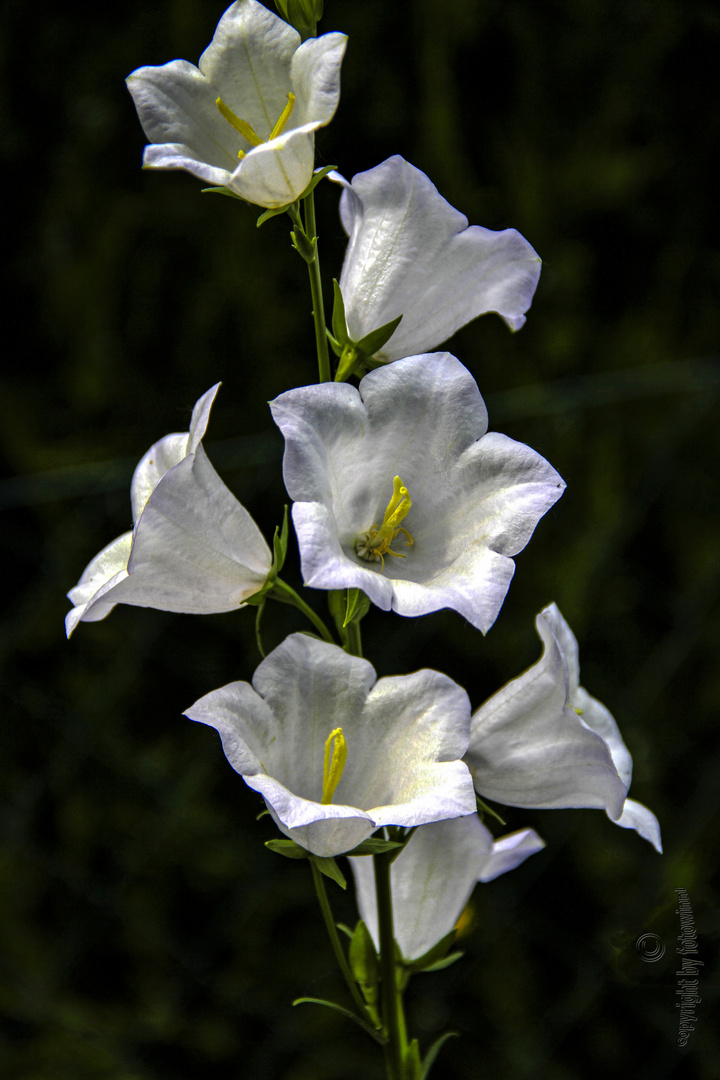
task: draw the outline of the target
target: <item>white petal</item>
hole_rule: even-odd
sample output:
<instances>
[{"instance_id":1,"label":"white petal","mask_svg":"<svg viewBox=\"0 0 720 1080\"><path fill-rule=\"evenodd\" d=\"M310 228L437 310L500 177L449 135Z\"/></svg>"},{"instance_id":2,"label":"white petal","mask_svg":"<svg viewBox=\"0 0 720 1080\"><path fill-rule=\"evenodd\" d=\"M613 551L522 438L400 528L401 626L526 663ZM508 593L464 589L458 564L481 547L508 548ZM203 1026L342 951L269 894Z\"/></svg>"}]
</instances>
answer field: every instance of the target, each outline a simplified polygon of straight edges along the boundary
<instances>
[{"instance_id":1,"label":"white petal","mask_svg":"<svg viewBox=\"0 0 720 1080\"><path fill-rule=\"evenodd\" d=\"M336 111L340 92L340 70L347 42L347 36L339 33L330 33L304 41L293 57L291 67L291 82L297 99L289 122L296 126L312 122L319 126L329 123Z\"/></svg>"},{"instance_id":2,"label":"white petal","mask_svg":"<svg viewBox=\"0 0 720 1080\"><path fill-rule=\"evenodd\" d=\"M472 717L470 749L466 758L479 793L506 805L552 808L569 807L602 807L614 818L620 815L627 789L616 773L609 750L602 739L583 724L573 709L567 707L568 682L564 658L550 626L541 613L536 620L536 628L545 648L540 661L489 699Z\"/></svg>"},{"instance_id":3,"label":"white petal","mask_svg":"<svg viewBox=\"0 0 720 1080\"><path fill-rule=\"evenodd\" d=\"M227 182L227 186L252 203L270 208L284 206L296 200L308 185L312 177L314 161L314 132L301 128L286 132L272 140L249 150Z\"/></svg>"},{"instance_id":4,"label":"white petal","mask_svg":"<svg viewBox=\"0 0 720 1080\"><path fill-rule=\"evenodd\" d=\"M196 402L193 410L189 431L185 433L168 435L154 444L141 460L134 473L131 484L131 499L133 511L133 520L137 522L154 488L168 470L178 464L187 455L196 451L206 431L211 408L220 385L218 382Z\"/></svg>"},{"instance_id":5,"label":"white petal","mask_svg":"<svg viewBox=\"0 0 720 1080\"><path fill-rule=\"evenodd\" d=\"M469 321L490 310L499 313L514 330L522 326L539 278L541 261L531 246L514 229L496 232L477 226L468 227L467 218L448 204L426 175L396 155L373 169L355 176L350 186L335 173L331 177L345 186L341 201L341 218L350 238L340 281L350 335L356 340L401 314L402 322L382 351L383 358L391 360L432 349Z\"/></svg>"},{"instance_id":6,"label":"white petal","mask_svg":"<svg viewBox=\"0 0 720 1080\"><path fill-rule=\"evenodd\" d=\"M69 638L79 621L97 621L105 618L115 605L115 601L101 603L98 594L104 594L126 575L133 535L131 531L122 535L104 548L86 567L77 585L68 592L68 597L75 606L68 614L65 621L66 633ZM93 610L87 611L89 604Z\"/></svg>"},{"instance_id":7,"label":"white petal","mask_svg":"<svg viewBox=\"0 0 720 1080\"><path fill-rule=\"evenodd\" d=\"M405 958L411 960L420 957L452 930L466 905L476 883L492 852L493 841L490 833L475 814L419 827L404 850L391 866L391 878L395 937ZM375 943L379 947L379 935L372 858L361 856L349 859L355 879L359 914L368 927Z\"/></svg>"},{"instance_id":8,"label":"white petal","mask_svg":"<svg viewBox=\"0 0 720 1080\"><path fill-rule=\"evenodd\" d=\"M533 829L525 829L505 836L494 842L492 851L489 855L479 875L479 881L486 883L522 864L529 856L538 852L545 847L545 843Z\"/></svg>"},{"instance_id":9,"label":"white petal","mask_svg":"<svg viewBox=\"0 0 720 1080\"><path fill-rule=\"evenodd\" d=\"M287 102L287 94L291 89L290 77L292 58L300 44L300 34L267 8L254 0L239 0L224 12L217 27L212 41L199 59L199 69L234 113L250 124L261 139L267 139Z\"/></svg>"},{"instance_id":10,"label":"white petal","mask_svg":"<svg viewBox=\"0 0 720 1080\"><path fill-rule=\"evenodd\" d=\"M614 822L624 828L633 829L653 846L658 853L662 853L662 847L660 827L656 817L650 810L643 805L631 799L627 799L624 805L622 815Z\"/></svg>"},{"instance_id":11,"label":"white petal","mask_svg":"<svg viewBox=\"0 0 720 1080\"><path fill-rule=\"evenodd\" d=\"M247 143L221 115L215 103L221 92L209 82L195 66L183 60L175 60L164 65L141 67L128 77L127 86L132 96L144 131L149 141L158 146L146 148L144 166L164 168L187 168L210 182L223 182L212 179L230 174L238 164L237 152L241 145L244 149ZM217 171L210 174L197 172L203 165Z\"/></svg>"}]
</instances>

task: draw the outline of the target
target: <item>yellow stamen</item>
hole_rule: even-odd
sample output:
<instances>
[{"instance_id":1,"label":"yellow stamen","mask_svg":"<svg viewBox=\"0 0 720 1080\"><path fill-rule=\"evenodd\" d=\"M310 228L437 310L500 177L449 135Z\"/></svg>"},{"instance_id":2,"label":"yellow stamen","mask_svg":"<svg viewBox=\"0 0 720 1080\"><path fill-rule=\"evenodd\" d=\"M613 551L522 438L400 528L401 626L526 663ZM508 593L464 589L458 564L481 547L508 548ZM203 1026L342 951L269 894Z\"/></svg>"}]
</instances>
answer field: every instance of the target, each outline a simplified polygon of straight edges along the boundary
<instances>
[{"instance_id":1,"label":"yellow stamen","mask_svg":"<svg viewBox=\"0 0 720 1080\"><path fill-rule=\"evenodd\" d=\"M288 92L288 100L269 136L268 142L281 134L293 110L296 98L295 93Z\"/></svg>"},{"instance_id":2,"label":"yellow stamen","mask_svg":"<svg viewBox=\"0 0 720 1080\"><path fill-rule=\"evenodd\" d=\"M380 561L382 570L384 570L384 556L388 554L398 557L406 558L404 554L393 551L390 546L399 533L403 534L408 545L413 545L414 541L408 530L400 524L410 510L412 503L408 490L403 484L400 476L395 476L393 482L393 494L384 513L382 525L373 525L368 531L357 538L355 549L360 558L373 562Z\"/></svg>"},{"instance_id":3,"label":"yellow stamen","mask_svg":"<svg viewBox=\"0 0 720 1080\"><path fill-rule=\"evenodd\" d=\"M331 732L326 741L325 746L323 774L323 785L321 803L326 806L332 802L333 796L342 776L347 758L347 744L342 729L338 727Z\"/></svg>"},{"instance_id":4,"label":"yellow stamen","mask_svg":"<svg viewBox=\"0 0 720 1080\"><path fill-rule=\"evenodd\" d=\"M289 92L287 96L288 100L280 115L267 140L261 139L250 124L237 116L234 112L219 96L216 100L216 106L223 117L236 131L254 147L261 145L264 141L269 141L281 134L292 112L296 98L295 93ZM240 149L237 156L240 160L246 156L245 151Z\"/></svg>"},{"instance_id":5,"label":"yellow stamen","mask_svg":"<svg viewBox=\"0 0 720 1080\"><path fill-rule=\"evenodd\" d=\"M247 121L241 119L218 97L216 100L216 105L223 118L249 142L254 146L260 145L263 141L257 134L252 127Z\"/></svg>"}]
</instances>

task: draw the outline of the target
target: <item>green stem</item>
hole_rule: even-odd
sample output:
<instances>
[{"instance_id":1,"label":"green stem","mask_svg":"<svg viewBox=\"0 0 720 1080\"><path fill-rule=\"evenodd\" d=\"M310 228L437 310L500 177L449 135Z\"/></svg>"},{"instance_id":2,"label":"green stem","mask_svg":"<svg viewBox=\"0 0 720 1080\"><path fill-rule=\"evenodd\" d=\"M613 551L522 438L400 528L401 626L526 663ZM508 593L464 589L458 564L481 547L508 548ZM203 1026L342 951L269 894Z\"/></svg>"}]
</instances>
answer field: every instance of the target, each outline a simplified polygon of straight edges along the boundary
<instances>
[{"instance_id":1,"label":"green stem","mask_svg":"<svg viewBox=\"0 0 720 1080\"><path fill-rule=\"evenodd\" d=\"M324 920L334 954L360 1016L367 1023L374 1027L372 1019L367 1010L340 942L328 899L322 874L318 869L314 861L310 859L310 863L315 887Z\"/></svg>"},{"instance_id":2,"label":"green stem","mask_svg":"<svg viewBox=\"0 0 720 1080\"><path fill-rule=\"evenodd\" d=\"M336 644L333 636L324 622L289 585L277 578L268 595L277 600L295 607L304 614L318 631L324 640L331 644Z\"/></svg>"},{"instance_id":3,"label":"green stem","mask_svg":"<svg viewBox=\"0 0 720 1080\"><path fill-rule=\"evenodd\" d=\"M345 629L347 634L347 640L346 651L351 655L362 657L362 653L361 630L359 622L355 621L349 623Z\"/></svg>"},{"instance_id":4,"label":"green stem","mask_svg":"<svg viewBox=\"0 0 720 1080\"><path fill-rule=\"evenodd\" d=\"M380 944L380 959L382 982L383 1023L388 1039L385 1049L388 1080L402 1080L407 1046L406 1030L401 996L397 983L390 869L390 861L386 855L373 855Z\"/></svg>"},{"instance_id":5,"label":"green stem","mask_svg":"<svg viewBox=\"0 0 720 1080\"><path fill-rule=\"evenodd\" d=\"M331 381L332 377L327 338L324 305L318 252L315 244L315 257L308 265L311 293L312 295L319 377L320 382ZM316 240L316 222L314 200L314 190L303 200L305 209L305 233L311 241Z\"/></svg>"}]
</instances>

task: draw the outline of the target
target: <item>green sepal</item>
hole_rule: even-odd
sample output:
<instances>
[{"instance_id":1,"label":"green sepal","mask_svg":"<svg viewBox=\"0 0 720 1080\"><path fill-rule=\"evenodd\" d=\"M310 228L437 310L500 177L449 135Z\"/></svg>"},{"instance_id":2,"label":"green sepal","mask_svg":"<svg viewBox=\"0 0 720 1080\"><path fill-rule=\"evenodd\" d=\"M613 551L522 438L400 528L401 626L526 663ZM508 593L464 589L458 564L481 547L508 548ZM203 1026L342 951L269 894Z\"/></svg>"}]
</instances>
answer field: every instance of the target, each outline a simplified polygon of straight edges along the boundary
<instances>
[{"instance_id":1,"label":"green sepal","mask_svg":"<svg viewBox=\"0 0 720 1080\"><path fill-rule=\"evenodd\" d=\"M436 1059L440 1050L448 1039L459 1036L458 1032L450 1031L441 1035L432 1045L425 1056L423 1064L423 1070L421 1076L421 1080L427 1080L430 1070Z\"/></svg>"},{"instance_id":2,"label":"green sepal","mask_svg":"<svg viewBox=\"0 0 720 1080\"><path fill-rule=\"evenodd\" d=\"M334 381L339 382L344 382L353 375L358 374L358 368L364 365L365 361L364 355L359 352L357 348L352 342L348 341L343 347L340 355L338 367L335 376Z\"/></svg>"},{"instance_id":3,"label":"green sepal","mask_svg":"<svg viewBox=\"0 0 720 1080\"><path fill-rule=\"evenodd\" d=\"M303 848L294 841L288 838L282 839L273 839L265 842L264 846L270 850L287 858L294 859L306 859L311 857L310 852Z\"/></svg>"},{"instance_id":4,"label":"green sepal","mask_svg":"<svg viewBox=\"0 0 720 1080\"><path fill-rule=\"evenodd\" d=\"M377 988L379 977L379 961L373 941L366 924L360 919L351 938L349 949L349 958L350 966L356 981L363 988ZM375 993L373 1000L377 997Z\"/></svg>"},{"instance_id":5,"label":"green sepal","mask_svg":"<svg viewBox=\"0 0 720 1080\"><path fill-rule=\"evenodd\" d=\"M265 604L264 594L260 602L256 604L255 633L257 647L260 654L263 659L267 658L263 643L261 633L261 622Z\"/></svg>"},{"instance_id":6,"label":"green sepal","mask_svg":"<svg viewBox=\"0 0 720 1080\"><path fill-rule=\"evenodd\" d=\"M477 811L481 821L482 821L485 814L487 814L496 819L501 825L505 826L506 824L505 820L494 810L483 801L476 792L476 801Z\"/></svg>"},{"instance_id":7,"label":"green sepal","mask_svg":"<svg viewBox=\"0 0 720 1080\"><path fill-rule=\"evenodd\" d=\"M455 928L442 938L424 954L416 959L405 964L411 971L424 971L434 966L436 962L443 960L448 953L455 940L456 934Z\"/></svg>"},{"instance_id":8,"label":"green sepal","mask_svg":"<svg viewBox=\"0 0 720 1080\"><path fill-rule=\"evenodd\" d=\"M403 1080L422 1080L423 1074L423 1068L418 1041L415 1037L408 1046L406 1050L403 1065Z\"/></svg>"},{"instance_id":9,"label":"green sepal","mask_svg":"<svg viewBox=\"0 0 720 1080\"><path fill-rule=\"evenodd\" d=\"M363 591L357 588L349 588L347 592L346 611L342 627L346 627L349 623L358 622L366 615L370 608L370 600Z\"/></svg>"},{"instance_id":10,"label":"green sepal","mask_svg":"<svg viewBox=\"0 0 720 1080\"><path fill-rule=\"evenodd\" d=\"M238 194L223 186L215 186L201 189L201 193L214 193L227 196L245 203L248 202Z\"/></svg>"},{"instance_id":11,"label":"green sepal","mask_svg":"<svg viewBox=\"0 0 720 1080\"><path fill-rule=\"evenodd\" d=\"M322 857L308 853L309 857L320 872L325 876L334 881L344 890L347 888L347 882L338 865L334 857Z\"/></svg>"},{"instance_id":12,"label":"green sepal","mask_svg":"<svg viewBox=\"0 0 720 1080\"><path fill-rule=\"evenodd\" d=\"M357 349L369 358L373 356L385 345L397 328L403 317L402 313L399 316L366 335L356 343Z\"/></svg>"},{"instance_id":13,"label":"green sepal","mask_svg":"<svg viewBox=\"0 0 720 1080\"><path fill-rule=\"evenodd\" d=\"M353 932L350 927L343 923L336 923L336 928L343 933L351 940L353 936Z\"/></svg>"},{"instance_id":14,"label":"green sepal","mask_svg":"<svg viewBox=\"0 0 720 1080\"><path fill-rule=\"evenodd\" d=\"M291 1005L295 1006L304 1003L309 1003L321 1005L339 1013L348 1019L352 1020L381 1045L386 1044L388 1040L381 1030L374 1029L360 1017L350 1010L333 1002L323 999L312 997L301 997L293 1001Z\"/></svg>"},{"instance_id":15,"label":"green sepal","mask_svg":"<svg viewBox=\"0 0 720 1080\"><path fill-rule=\"evenodd\" d=\"M259 228L268 220L277 216L288 212L288 207L294 204L286 204L288 205L276 208L271 208L263 212L258 218L256 222L256 227Z\"/></svg>"},{"instance_id":16,"label":"green sepal","mask_svg":"<svg viewBox=\"0 0 720 1080\"><path fill-rule=\"evenodd\" d=\"M373 855L381 854L403 848L404 843L371 837L363 842L353 849L347 852L343 853L345 857Z\"/></svg>"},{"instance_id":17,"label":"green sepal","mask_svg":"<svg viewBox=\"0 0 720 1080\"><path fill-rule=\"evenodd\" d=\"M284 508L284 516L282 526L276 528L273 540L273 563L271 573L276 579L282 569L286 558L288 543L288 515L289 507L287 503Z\"/></svg>"},{"instance_id":18,"label":"green sepal","mask_svg":"<svg viewBox=\"0 0 720 1080\"><path fill-rule=\"evenodd\" d=\"M266 816L271 816L269 811L266 807L256 815L256 821L260 820Z\"/></svg>"},{"instance_id":19,"label":"green sepal","mask_svg":"<svg viewBox=\"0 0 720 1080\"><path fill-rule=\"evenodd\" d=\"M317 254L317 237L309 238L304 230L295 228L290 234L292 245L309 265L314 262Z\"/></svg>"},{"instance_id":20,"label":"green sepal","mask_svg":"<svg viewBox=\"0 0 720 1080\"><path fill-rule=\"evenodd\" d=\"M350 341L346 320L344 301L339 283L333 278L334 301L332 319L332 329L335 341L341 349Z\"/></svg>"},{"instance_id":21,"label":"green sepal","mask_svg":"<svg viewBox=\"0 0 720 1080\"><path fill-rule=\"evenodd\" d=\"M464 951L454 951L444 958L431 965L421 969L423 973L436 972L445 969L453 964L464 956Z\"/></svg>"}]
</instances>

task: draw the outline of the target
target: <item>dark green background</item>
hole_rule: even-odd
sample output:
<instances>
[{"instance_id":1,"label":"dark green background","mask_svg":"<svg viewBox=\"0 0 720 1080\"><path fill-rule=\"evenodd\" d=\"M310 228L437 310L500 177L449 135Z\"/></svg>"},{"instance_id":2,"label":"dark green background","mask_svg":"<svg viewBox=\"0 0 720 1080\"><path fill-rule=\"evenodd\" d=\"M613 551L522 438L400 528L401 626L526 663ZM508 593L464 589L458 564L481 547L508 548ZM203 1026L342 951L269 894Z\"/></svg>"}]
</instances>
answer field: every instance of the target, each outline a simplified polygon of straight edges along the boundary
<instances>
[{"instance_id":1,"label":"dark green background","mask_svg":"<svg viewBox=\"0 0 720 1080\"><path fill-rule=\"evenodd\" d=\"M545 260L528 325L515 337L492 315L461 331L450 346L478 379L494 427L534 446L559 469L569 488L523 554L499 621L485 640L451 611L412 622L374 612L365 620L365 652L383 675L434 665L465 684L475 705L537 658L533 616L554 598L579 636L584 685L613 710L635 759L634 796L652 806L664 828L665 856L595 811L506 812L509 827L535 826L548 847L516 872L478 889L465 961L440 974L417 977L409 994L410 1021L425 1046L447 1025L463 1033L448 1044L433 1076L469 1080L720 1077L717 1033L718 955L717 856L720 551L718 547L719 252L717 238L719 8L702 0L327 0L323 28L350 33L337 120L318 138L318 157L350 176L398 152L421 168L473 223L520 229ZM264 402L285 389L316 378L305 268L290 248L283 218L255 230L255 210L200 193L200 183L185 174L140 172L143 137L122 78L137 66L200 56L224 5L194 0L99 5L82 19L75 4L6 0L2 13L4 236L8 252L1 437L8 479L0 485L6 602L0 630L4 667L0 884L0 1075L11 1080L364 1079L382 1076L379 1057L361 1033L329 1012L289 1003L299 994L343 998L304 866L285 861L261 847L274 831L208 731L180 715L203 692L252 673L257 662L250 613L197 618L119 607L106 622L81 625L70 644L63 639L64 595L93 554L130 525L128 486L135 463L157 437L186 428L192 403L214 382L223 379L206 443L210 458L269 536L282 513L281 444ZM696 1029L683 1052L677 1046L675 888L688 890L703 959ZM339 273L344 247L335 187L324 185L317 196L325 283ZM642 933L658 933L668 950L658 963L643 963L634 944ZM302 624L285 609L268 612L268 645ZM333 887L339 918L352 919L351 904ZM287 576L300 587L294 545Z\"/></svg>"}]
</instances>

